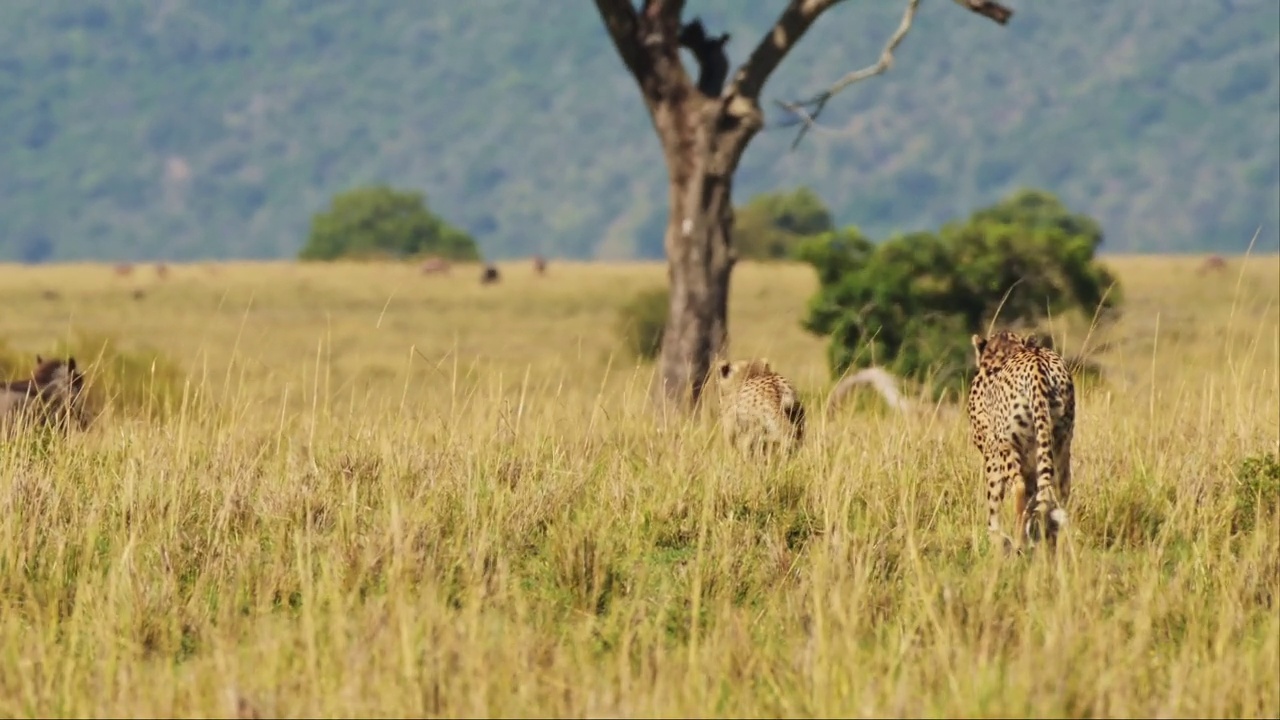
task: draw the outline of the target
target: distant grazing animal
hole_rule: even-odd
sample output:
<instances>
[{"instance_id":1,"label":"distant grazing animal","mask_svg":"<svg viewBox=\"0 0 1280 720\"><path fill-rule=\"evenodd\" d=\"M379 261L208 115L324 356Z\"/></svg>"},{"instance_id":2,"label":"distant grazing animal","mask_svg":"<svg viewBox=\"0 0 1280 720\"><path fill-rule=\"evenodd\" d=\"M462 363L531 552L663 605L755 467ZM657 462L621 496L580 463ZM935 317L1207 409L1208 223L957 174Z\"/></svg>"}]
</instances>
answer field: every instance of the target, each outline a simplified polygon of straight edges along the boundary
<instances>
[{"instance_id":1,"label":"distant grazing animal","mask_svg":"<svg viewBox=\"0 0 1280 720\"><path fill-rule=\"evenodd\" d=\"M971 340L977 356L978 371L970 389L967 405L973 443L982 454L987 484L988 533L992 538L1001 537L1006 548L1022 549L1024 536L1034 544L1043 530L1052 548L1068 517L1064 506L1069 498L1071 478L1070 465L1075 413L1075 392L1073 380L1061 356L1038 337L1024 336L1005 330L985 338L974 334ZM1003 534L996 516L1008 485L1013 483L1018 526L1015 540Z\"/></svg>"},{"instance_id":2,"label":"distant grazing animal","mask_svg":"<svg viewBox=\"0 0 1280 720\"><path fill-rule=\"evenodd\" d=\"M540 275L545 275L547 267L547 262L545 258L540 255L535 255L533 258L533 267L536 274Z\"/></svg>"},{"instance_id":3,"label":"distant grazing animal","mask_svg":"<svg viewBox=\"0 0 1280 720\"><path fill-rule=\"evenodd\" d=\"M447 274L450 270L450 264L446 259L439 257L432 257L425 260L420 267L420 271L424 274Z\"/></svg>"},{"instance_id":4,"label":"distant grazing animal","mask_svg":"<svg viewBox=\"0 0 1280 720\"><path fill-rule=\"evenodd\" d=\"M1225 271L1227 264L1225 259L1219 255L1211 255L1203 261L1199 268L1198 273L1202 275L1208 273Z\"/></svg>"},{"instance_id":5,"label":"distant grazing animal","mask_svg":"<svg viewBox=\"0 0 1280 720\"><path fill-rule=\"evenodd\" d=\"M500 275L498 269L495 265L490 264L485 266L481 278L481 284L489 284L498 283L500 280Z\"/></svg>"},{"instance_id":6,"label":"distant grazing animal","mask_svg":"<svg viewBox=\"0 0 1280 720\"><path fill-rule=\"evenodd\" d=\"M117 276L126 277L132 274L134 268L132 264L128 263L120 263L114 266L114 272Z\"/></svg>"},{"instance_id":7,"label":"distant grazing animal","mask_svg":"<svg viewBox=\"0 0 1280 720\"><path fill-rule=\"evenodd\" d=\"M155 264L155 271L157 275L160 279L166 278L169 274L169 268L166 263L161 262Z\"/></svg>"},{"instance_id":8,"label":"distant grazing animal","mask_svg":"<svg viewBox=\"0 0 1280 720\"><path fill-rule=\"evenodd\" d=\"M60 359L46 359L36 355L36 367L29 378L0 384L0 423L12 427L12 421L19 420L39 426L50 426L65 432L68 427L68 420L72 418L80 429L84 429L88 424L82 404L82 393L86 377L78 370L74 357L69 357L64 361Z\"/></svg>"},{"instance_id":9,"label":"distant grazing animal","mask_svg":"<svg viewBox=\"0 0 1280 720\"><path fill-rule=\"evenodd\" d=\"M766 358L734 361L719 361L715 370L719 390L722 433L727 443L752 456L767 456L780 447L790 453L795 451L803 441L805 430L805 411L792 384L782 375L774 371Z\"/></svg>"}]
</instances>

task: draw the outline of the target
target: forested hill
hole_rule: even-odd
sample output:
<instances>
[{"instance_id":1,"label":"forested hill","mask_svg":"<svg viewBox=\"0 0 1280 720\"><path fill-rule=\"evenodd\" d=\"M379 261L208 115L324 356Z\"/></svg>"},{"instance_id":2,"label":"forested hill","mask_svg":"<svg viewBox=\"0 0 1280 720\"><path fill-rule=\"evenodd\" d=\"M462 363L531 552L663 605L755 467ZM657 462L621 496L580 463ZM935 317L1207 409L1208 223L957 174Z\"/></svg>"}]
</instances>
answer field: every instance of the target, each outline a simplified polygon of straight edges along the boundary
<instances>
[{"instance_id":1,"label":"forested hill","mask_svg":"<svg viewBox=\"0 0 1280 720\"><path fill-rule=\"evenodd\" d=\"M374 182L425 190L432 209L473 233L488 258L543 252L554 257L659 257L666 195L661 153L636 90L587 0L4 0L0 10L0 260L259 258L294 256L304 240L310 217L337 191ZM827 107L822 130L789 153L793 130L769 130L748 149L735 191L739 203L758 192L809 184L827 201L840 224L856 223L873 237L940 225L1023 185L1046 188L1104 223L1107 251L1242 250L1260 225L1257 250L1280 248L1280 3L1274 0L1009 0L1017 15L1003 28L943 0L928 1L889 74L855 86ZM848 0L824 16L766 87L766 98L796 98L876 59L905 2ZM731 31L730 59L740 63L782 6L784 0L688 0L713 31Z\"/></svg>"}]
</instances>

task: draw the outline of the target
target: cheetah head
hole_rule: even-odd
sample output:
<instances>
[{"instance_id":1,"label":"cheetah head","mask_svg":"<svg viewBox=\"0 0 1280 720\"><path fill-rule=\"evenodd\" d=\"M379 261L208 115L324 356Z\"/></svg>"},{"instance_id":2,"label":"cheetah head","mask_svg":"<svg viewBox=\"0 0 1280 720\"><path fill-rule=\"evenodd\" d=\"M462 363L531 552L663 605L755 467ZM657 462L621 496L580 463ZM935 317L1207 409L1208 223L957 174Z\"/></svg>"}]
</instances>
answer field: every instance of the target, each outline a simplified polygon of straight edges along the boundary
<instances>
[{"instance_id":1,"label":"cheetah head","mask_svg":"<svg viewBox=\"0 0 1280 720\"><path fill-rule=\"evenodd\" d=\"M1024 337L1012 331L1001 330L985 338L977 334L971 335L971 340L979 367L1001 367L1009 357L1022 349L1039 347L1039 340L1033 336Z\"/></svg>"},{"instance_id":2,"label":"cheetah head","mask_svg":"<svg viewBox=\"0 0 1280 720\"><path fill-rule=\"evenodd\" d=\"M724 360L717 363L716 368L717 381L722 391L727 390L735 386L745 378L756 375L770 373L772 369L768 359L764 358L758 358L749 360L730 361Z\"/></svg>"}]
</instances>

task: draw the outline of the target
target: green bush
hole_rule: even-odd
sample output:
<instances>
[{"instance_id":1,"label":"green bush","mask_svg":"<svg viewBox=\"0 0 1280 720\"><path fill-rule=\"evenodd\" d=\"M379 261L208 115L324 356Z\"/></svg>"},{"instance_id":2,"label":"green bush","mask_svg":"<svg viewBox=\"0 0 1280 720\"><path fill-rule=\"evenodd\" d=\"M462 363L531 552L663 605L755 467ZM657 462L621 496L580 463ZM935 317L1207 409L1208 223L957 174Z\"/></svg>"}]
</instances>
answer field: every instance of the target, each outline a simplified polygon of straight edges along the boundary
<instances>
[{"instance_id":1,"label":"green bush","mask_svg":"<svg viewBox=\"0 0 1280 720\"><path fill-rule=\"evenodd\" d=\"M1120 297L1113 276L1093 259L1103 237L1095 220L1069 212L1052 195L1034 190L1018 192L996 205L974 213L966 222L946 224L938 233L920 232L899 236L876 245L852 227L803 241L796 255L816 269L821 287L811 300L803 326L810 332L829 337L828 360L834 377L854 368L881 365L901 376L926 383L936 394L962 388L972 367L970 333L985 333L998 309L1001 325L1033 324L1050 312L1058 314L1074 308L1089 314L1102 307L1104 320L1113 318Z\"/></svg>"},{"instance_id":2,"label":"green bush","mask_svg":"<svg viewBox=\"0 0 1280 720\"><path fill-rule=\"evenodd\" d=\"M1248 532L1254 528L1258 514L1276 516L1280 511L1280 461L1274 453L1266 453L1245 458L1240 464L1236 473L1235 498L1235 508L1233 520L1233 530L1237 532Z\"/></svg>"},{"instance_id":3,"label":"green bush","mask_svg":"<svg viewBox=\"0 0 1280 720\"><path fill-rule=\"evenodd\" d=\"M475 240L465 232L450 225L429 210L423 194L416 191L398 191L386 186L373 186L355 189L335 195L328 209L313 215L309 237L299 256L302 260L334 260L339 258L406 257L429 254L459 261L472 261L480 259Z\"/></svg>"},{"instance_id":4,"label":"green bush","mask_svg":"<svg viewBox=\"0 0 1280 720\"><path fill-rule=\"evenodd\" d=\"M815 192L805 186L790 193L781 192L757 194L745 205L735 210L733 241L739 257L744 259L771 260L790 258L801 241L809 237L833 230L834 226L829 211Z\"/></svg>"},{"instance_id":5,"label":"green bush","mask_svg":"<svg viewBox=\"0 0 1280 720\"><path fill-rule=\"evenodd\" d=\"M626 350L632 357L644 360L651 360L657 357L661 349L662 338L666 325L669 307L669 291L666 287L644 290L618 309L617 329Z\"/></svg>"}]
</instances>

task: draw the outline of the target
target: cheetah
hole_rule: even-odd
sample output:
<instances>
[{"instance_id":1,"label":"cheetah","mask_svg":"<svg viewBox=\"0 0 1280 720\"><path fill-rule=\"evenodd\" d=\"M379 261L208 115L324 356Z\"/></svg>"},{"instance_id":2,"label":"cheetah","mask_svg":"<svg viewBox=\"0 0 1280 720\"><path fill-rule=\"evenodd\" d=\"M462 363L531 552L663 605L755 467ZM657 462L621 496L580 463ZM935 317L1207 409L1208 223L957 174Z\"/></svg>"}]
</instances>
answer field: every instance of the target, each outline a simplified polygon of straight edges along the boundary
<instances>
[{"instance_id":1,"label":"cheetah","mask_svg":"<svg viewBox=\"0 0 1280 720\"><path fill-rule=\"evenodd\" d=\"M782 375L774 371L766 358L730 362L724 360L718 363L717 370L721 407L721 426L726 442L749 454L767 454L779 445L789 453L795 451L803 440L805 429L805 411L792 384Z\"/></svg>"},{"instance_id":2,"label":"cheetah","mask_svg":"<svg viewBox=\"0 0 1280 720\"><path fill-rule=\"evenodd\" d=\"M967 408L974 444L982 454L987 482L988 533L1002 538L1006 549L1022 550L1024 534L1033 544L1038 540L1042 526L1051 549L1067 520L1065 507L1070 491L1070 453L1074 429L1075 395L1073 380L1060 355L1039 339L1002 330L987 338L974 334L971 340L977 356L978 371L969 392ZM996 515L1010 483L1014 485L1015 506L1019 527L1015 541L1001 531Z\"/></svg>"}]
</instances>

